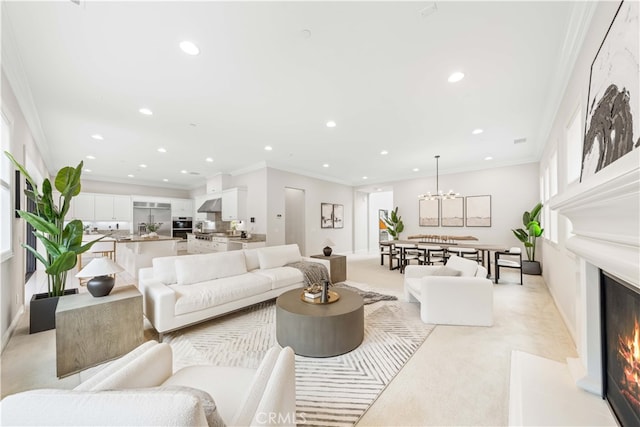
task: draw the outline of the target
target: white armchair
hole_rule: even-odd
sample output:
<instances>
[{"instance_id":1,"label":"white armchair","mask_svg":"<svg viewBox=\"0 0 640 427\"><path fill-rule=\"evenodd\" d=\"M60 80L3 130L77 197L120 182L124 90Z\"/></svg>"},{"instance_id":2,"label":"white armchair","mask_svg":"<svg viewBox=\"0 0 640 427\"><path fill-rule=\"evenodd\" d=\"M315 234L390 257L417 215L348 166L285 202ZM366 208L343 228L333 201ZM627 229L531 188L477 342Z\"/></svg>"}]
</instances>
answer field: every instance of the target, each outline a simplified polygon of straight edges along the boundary
<instances>
[{"instance_id":1,"label":"white armchair","mask_svg":"<svg viewBox=\"0 0 640 427\"><path fill-rule=\"evenodd\" d=\"M471 260L462 258L454 255L450 257L445 267L435 266L407 266L405 270L404 291L405 299L410 302L418 302L420 306L420 313L422 321L426 323L439 324L480 326L493 326L493 284L487 277L487 270L482 266ZM450 276L457 273L460 275Z\"/></svg>"},{"instance_id":2,"label":"white armchair","mask_svg":"<svg viewBox=\"0 0 640 427\"><path fill-rule=\"evenodd\" d=\"M296 421L295 368L294 354L291 348L272 347L267 353L258 369L206 366L191 366L172 372L172 353L170 345L149 341L109 365L73 390L33 390L8 396L0 402L3 424L14 425L125 425L133 426L164 425L194 426L209 425L259 426L264 425L294 426Z\"/></svg>"}]
</instances>

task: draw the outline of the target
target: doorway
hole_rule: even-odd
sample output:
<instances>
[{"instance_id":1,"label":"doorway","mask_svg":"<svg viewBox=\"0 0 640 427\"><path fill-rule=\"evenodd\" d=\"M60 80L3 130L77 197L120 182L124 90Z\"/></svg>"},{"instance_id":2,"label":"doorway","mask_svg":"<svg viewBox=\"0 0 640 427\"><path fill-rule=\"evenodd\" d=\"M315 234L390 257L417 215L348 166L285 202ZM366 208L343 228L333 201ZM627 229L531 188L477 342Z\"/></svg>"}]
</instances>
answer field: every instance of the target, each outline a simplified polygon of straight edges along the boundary
<instances>
[{"instance_id":1,"label":"doorway","mask_svg":"<svg viewBox=\"0 0 640 427\"><path fill-rule=\"evenodd\" d=\"M302 255L306 254L305 247L305 191L300 189L290 188L285 188L285 244L297 244Z\"/></svg>"}]
</instances>

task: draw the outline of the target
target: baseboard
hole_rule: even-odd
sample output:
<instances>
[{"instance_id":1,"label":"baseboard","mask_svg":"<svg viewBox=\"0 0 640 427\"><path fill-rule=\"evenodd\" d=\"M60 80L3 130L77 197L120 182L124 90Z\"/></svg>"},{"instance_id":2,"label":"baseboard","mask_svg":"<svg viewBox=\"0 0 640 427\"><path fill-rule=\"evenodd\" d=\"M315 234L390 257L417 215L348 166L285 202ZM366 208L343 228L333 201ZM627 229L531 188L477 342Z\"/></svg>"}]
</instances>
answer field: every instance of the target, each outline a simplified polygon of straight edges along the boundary
<instances>
[{"instance_id":1,"label":"baseboard","mask_svg":"<svg viewBox=\"0 0 640 427\"><path fill-rule=\"evenodd\" d=\"M11 323L8 328L2 336L1 348L0 352L3 352L11 337L13 333L17 327L21 317L25 310L24 304L19 307L19 308Z\"/></svg>"}]
</instances>

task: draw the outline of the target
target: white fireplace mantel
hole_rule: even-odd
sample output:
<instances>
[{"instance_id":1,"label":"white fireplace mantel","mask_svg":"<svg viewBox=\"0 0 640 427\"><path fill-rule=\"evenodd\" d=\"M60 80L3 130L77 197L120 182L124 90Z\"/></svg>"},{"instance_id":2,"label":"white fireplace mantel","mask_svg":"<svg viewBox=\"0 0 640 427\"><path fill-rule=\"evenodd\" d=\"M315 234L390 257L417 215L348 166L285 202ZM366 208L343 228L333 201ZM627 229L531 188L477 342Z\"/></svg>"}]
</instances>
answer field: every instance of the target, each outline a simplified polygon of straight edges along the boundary
<instances>
[{"instance_id":1,"label":"white fireplace mantel","mask_svg":"<svg viewBox=\"0 0 640 427\"><path fill-rule=\"evenodd\" d=\"M640 149L637 149L551 200L550 207L569 219L573 227L572 236L566 242L566 248L577 255L580 273L577 294L576 318L578 359L568 359L568 364L576 383L579 387L598 395L602 393L602 370L600 318L600 269L640 289Z\"/></svg>"}]
</instances>

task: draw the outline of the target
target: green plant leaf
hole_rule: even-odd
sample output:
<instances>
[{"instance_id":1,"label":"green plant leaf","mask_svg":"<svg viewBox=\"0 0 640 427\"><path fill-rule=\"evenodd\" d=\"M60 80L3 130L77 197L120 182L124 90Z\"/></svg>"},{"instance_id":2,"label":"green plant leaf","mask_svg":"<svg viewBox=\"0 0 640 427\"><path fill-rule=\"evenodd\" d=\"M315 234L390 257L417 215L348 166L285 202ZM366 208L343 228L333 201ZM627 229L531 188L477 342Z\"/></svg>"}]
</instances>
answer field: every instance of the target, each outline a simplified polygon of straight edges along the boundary
<instances>
[{"instance_id":1,"label":"green plant leaf","mask_svg":"<svg viewBox=\"0 0 640 427\"><path fill-rule=\"evenodd\" d=\"M30 224L38 231L49 234L54 235L59 235L59 229L55 225L40 217L32 213L24 211L18 211L18 214Z\"/></svg>"},{"instance_id":2,"label":"green plant leaf","mask_svg":"<svg viewBox=\"0 0 640 427\"><path fill-rule=\"evenodd\" d=\"M95 243L109 236L105 235L97 239L87 243L76 250L75 249L76 254L80 254L85 252L91 248Z\"/></svg>"},{"instance_id":3,"label":"green plant leaf","mask_svg":"<svg viewBox=\"0 0 640 427\"><path fill-rule=\"evenodd\" d=\"M530 213L526 211L525 211L523 215L522 220L524 226L528 226L527 225L530 221Z\"/></svg>"},{"instance_id":4,"label":"green plant leaf","mask_svg":"<svg viewBox=\"0 0 640 427\"><path fill-rule=\"evenodd\" d=\"M537 221L531 221L528 227L529 233L531 236L538 237L540 236L542 232L540 226Z\"/></svg>"},{"instance_id":5,"label":"green plant leaf","mask_svg":"<svg viewBox=\"0 0 640 427\"><path fill-rule=\"evenodd\" d=\"M46 270L47 274L54 275L62 273L71 269L76 266L77 260L75 252L65 252L58 257Z\"/></svg>"},{"instance_id":6,"label":"green plant leaf","mask_svg":"<svg viewBox=\"0 0 640 427\"><path fill-rule=\"evenodd\" d=\"M35 233L36 237L41 241L47 251L47 253L51 255L54 259L60 256L64 252L66 252L66 248L47 238L44 234L40 233Z\"/></svg>"},{"instance_id":7,"label":"green plant leaf","mask_svg":"<svg viewBox=\"0 0 640 427\"><path fill-rule=\"evenodd\" d=\"M56 176L55 181L55 188L66 198L76 196L80 191L80 179L83 162L81 161L76 168L69 167L65 167L60 170Z\"/></svg>"},{"instance_id":8,"label":"green plant leaf","mask_svg":"<svg viewBox=\"0 0 640 427\"><path fill-rule=\"evenodd\" d=\"M532 247L535 245L532 243L528 242L524 242L524 246L527 247Z\"/></svg>"},{"instance_id":9,"label":"green plant leaf","mask_svg":"<svg viewBox=\"0 0 640 427\"><path fill-rule=\"evenodd\" d=\"M525 242L528 240L528 236L526 232L522 229L512 229L512 231L517 239L520 241L524 243Z\"/></svg>"},{"instance_id":10,"label":"green plant leaf","mask_svg":"<svg viewBox=\"0 0 640 427\"><path fill-rule=\"evenodd\" d=\"M543 206L543 205L540 201L532 210L530 216L530 221L538 221L541 210Z\"/></svg>"},{"instance_id":11,"label":"green plant leaf","mask_svg":"<svg viewBox=\"0 0 640 427\"><path fill-rule=\"evenodd\" d=\"M20 170L21 174L25 176L26 180L30 183L34 190L37 191L38 186L37 184L23 166L19 164L16 160L12 155L12 154L5 150L5 154L10 160L14 166L15 167Z\"/></svg>"},{"instance_id":12,"label":"green plant leaf","mask_svg":"<svg viewBox=\"0 0 640 427\"><path fill-rule=\"evenodd\" d=\"M22 247L34 254L34 255L45 267L49 267L49 262L39 253L35 249L30 246L26 244L21 244Z\"/></svg>"},{"instance_id":13,"label":"green plant leaf","mask_svg":"<svg viewBox=\"0 0 640 427\"><path fill-rule=\"evenodd\" d=\"M62 237L62 244L69 249L74 248L80 248L82 245L83 228L83 224L81 220L75 220L70 221L63 230Z\"/></svg>"}]
</instances>

